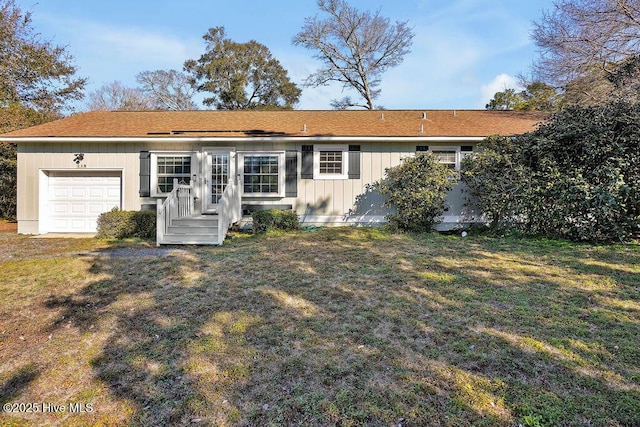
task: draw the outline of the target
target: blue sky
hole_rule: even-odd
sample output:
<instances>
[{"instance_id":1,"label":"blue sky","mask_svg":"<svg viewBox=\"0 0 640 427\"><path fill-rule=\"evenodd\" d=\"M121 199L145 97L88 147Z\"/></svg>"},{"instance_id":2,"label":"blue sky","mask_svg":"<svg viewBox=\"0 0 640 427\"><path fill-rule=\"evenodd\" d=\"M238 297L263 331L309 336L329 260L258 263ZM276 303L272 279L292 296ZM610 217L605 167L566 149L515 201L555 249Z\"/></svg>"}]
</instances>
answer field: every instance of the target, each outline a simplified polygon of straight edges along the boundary
<instances>
[{"instance_id":1,"label":"blue sky","mask_svg":"<svg viewBox=\"0 0 640 427\"><path fill-rule=\"evenodd\" d=\"M315 15L318 11L315 0L243 0L239 1L219 0L15 0L21 8L33 12L34 28L45 39L67 47L79 69L77 75L89 77L88 93L109 82L117 80L135 87L135 76L142 71L164 69L181 69L185 59L197 59L204 51L202 36L211 27L223 25L229 37L239 42L253 39L267 46L287 70L292 81L301 86L302 80L317 68L311 51L291 45L291 40L303 25L305 17ZM552 8L552 0L351 0L350 4L362 10L381 10L382 15L394 21L408 21L415 33L412 49L402 64L383 75L382 92L376 103L388 109L482 109L495 92L514 85L518 73L527 73L537 50L530 38L532 21L540 19L542 10ZM343 92L340 85L317 88L303 88L299 109L328 109L330 100L355 93Z\"/></svg>"}]
</instances>

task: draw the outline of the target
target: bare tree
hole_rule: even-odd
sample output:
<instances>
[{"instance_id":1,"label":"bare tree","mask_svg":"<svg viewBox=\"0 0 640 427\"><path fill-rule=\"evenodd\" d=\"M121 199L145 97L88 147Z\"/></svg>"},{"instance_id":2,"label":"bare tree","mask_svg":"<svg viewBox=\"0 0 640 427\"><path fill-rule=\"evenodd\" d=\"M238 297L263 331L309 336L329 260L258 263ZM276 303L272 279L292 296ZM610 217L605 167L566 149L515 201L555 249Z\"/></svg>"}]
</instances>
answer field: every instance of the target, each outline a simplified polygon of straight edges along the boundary
<instances>
[{"instance_id":1,"label":"bare tree","mask_svg":"<svg viewBox=\"0 0 640 427\"><path fill-rule=\"evenodd\" d=\"M374 101L380 94L381 75L387 70L400 64L410 49L414 35L407 21L391 24L389 19L381 17L379 10L374 13L368 12L361 12L351 6L344 0L317 0L318 8L330 16L321 21L317 16L306 18L304 27L293 39L294 44L316 51L315 57L323 63L322 67L305 80L305 85L315 87L325 85L333 81L342 83L344 88L353 88L361 95L365 103L359 104L348 97L332 102L333 108L361 107L374 110Z\"/></svg>"},{"instance_id":2,"label":"bare tree","mask_svg":"<svg viewBox=\"0 0 640 427\"><path fill-rule=\"evenodd\" d=\"M114 81L105 85L89 94L89 99L86 106L90 110L152 110L154 107L151 99L144 94L140 89L127 87L118 81Z\"/></svg>"},{"instance_id":3,"label":"bare tree","mask_svg":"<svg viewBox=\"0 0 640 427\"><path fill-rule=\"evenodd\" d=\"M152 102L154 109L163 110L191 110L198 109L193 99L194 95L196 91L189 82L188 77L183 73L173 70L158 70L154 71L146 71L137 75L136 79L141 86L141 90Z\"/></svg>"},{"instance_id":4,"label":"bare tree","mask_svg":"<svg viewBox=\"0 0 640 427\"><path fill-rule=\"evenodd\" d=\"M533 38L540 50L540 56L534 66L534 77L565 90L568 101L586 104L598 103L612 97L638 97L637 83L634 90L628 90L630 80L640 81L640 75L635 67L628 67L629 59L637 58L640 53L640 0L558 0L551 11L544 12L539 22L534 23Z\"/></svg>"}]
</instances>

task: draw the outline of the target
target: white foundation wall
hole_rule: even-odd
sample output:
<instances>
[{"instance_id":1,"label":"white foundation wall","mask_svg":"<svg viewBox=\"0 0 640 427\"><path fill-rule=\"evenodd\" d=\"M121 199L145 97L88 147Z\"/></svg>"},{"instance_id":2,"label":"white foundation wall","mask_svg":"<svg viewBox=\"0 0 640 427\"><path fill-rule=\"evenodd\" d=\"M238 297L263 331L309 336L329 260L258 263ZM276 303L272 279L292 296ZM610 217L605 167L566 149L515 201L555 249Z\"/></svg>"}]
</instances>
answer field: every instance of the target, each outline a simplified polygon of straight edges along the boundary
<instances>
[{"instance_id":1,"label":"white foundation wall","mask_svg":"<svg viewBox=\"0 0 640 427\"><path fill-rule=\"evenodd\" d=\"M27 142L18 144L18 181L17 208L18 232L24 234L39 234L41 229L39 222L43 202L44 180L50 171L122 171L122 210L138 210L147 205L154 205L156 198L140 198L139 151L176 151L199 152L205 147L235 147L236 151L275 151L298 150L298 176L297 197L259 198L243 197L243 204L259 205L291 205L305 224L337 225L344 224L371 225L383 223L389 211L382 205L384 200L380 195L367 191L366 186L382 178L386 169L400 164L402 158L415 155L416 142L341 142L345 144L358 144L361 150L361 175L359 179L321 180L300 178L302 145L322 145L320 141L266 141L218 142L209 140L205 142L173 142L168 140L159 142ZM448 201L452 208L445 215L446 228L451 228L465 219L461 216L463 197L459 187L451 192ZM455 145L449 140L440 144L432 142L428 144L434 147ZM83 153L83 159L78 165L73 161L77 153ZM333 139L329 144L334 145L342 143ZM469 145L468 141L457 145Z\"/></svg>"}]
</instances>

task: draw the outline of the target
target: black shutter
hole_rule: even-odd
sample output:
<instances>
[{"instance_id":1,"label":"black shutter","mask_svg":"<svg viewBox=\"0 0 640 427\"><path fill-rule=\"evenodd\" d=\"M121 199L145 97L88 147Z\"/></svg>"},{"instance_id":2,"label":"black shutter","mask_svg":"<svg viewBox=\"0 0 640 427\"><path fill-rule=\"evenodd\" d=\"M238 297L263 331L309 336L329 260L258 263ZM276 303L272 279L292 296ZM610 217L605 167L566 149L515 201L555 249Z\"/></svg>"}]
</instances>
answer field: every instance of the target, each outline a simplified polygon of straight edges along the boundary
<instances>
[{"instance_id":1,"label":"black shutter","mask_svg":"<svg viewBox=\"0 0 640 427\"><path fill-rule=\"evenodd\" d=\"M297 197L297 151L290 151L286 151L285 164L285 197Z\"/></svg>"},{"instance_id":2,"label":"black shutter","mask_svg":"<svg viewBox=\"0 0 640 427\"><path fill-rule=\"evenodd\" d=\"M348 179L360 179L361 171L361 151L360 145L349 145L348 166Z\"/></svg>"},{"instance_id":3,"label":"black shutter","mask_svg":"<svg viewBox=\"0 0 640 427\"><path fill-rule=\"evenodd\" d=\"M150 170L151 166L150 151L141 151L139 156L140 162L140 170L139 174L140 180L140 187L139 191L140 197L150 197Z\"/></svg>"},{"instance_id":4,"label":"black shutter","mask_svg":"<svg viewBox=\"0 0 640 427\"><path fill-rule=\"evenodd\" d=\"M313 145L302 145L301 170L301 179L313 179Z\"/></svg>"}]
</instances>

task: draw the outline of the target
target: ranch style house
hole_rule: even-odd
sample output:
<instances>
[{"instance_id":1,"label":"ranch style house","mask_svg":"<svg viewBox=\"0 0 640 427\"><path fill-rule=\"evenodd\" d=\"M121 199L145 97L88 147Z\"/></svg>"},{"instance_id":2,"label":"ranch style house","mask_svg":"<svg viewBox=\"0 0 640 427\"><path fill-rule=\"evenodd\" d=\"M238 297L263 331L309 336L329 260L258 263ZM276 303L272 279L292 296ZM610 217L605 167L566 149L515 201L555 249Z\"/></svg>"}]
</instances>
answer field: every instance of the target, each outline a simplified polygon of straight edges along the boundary
<instances>
[{"instance_id":1,"label":"ranch style house","mask_svg":"<svg viewBox=\"0 0 640 427\"><path fill-rule=\"evenodd\" d=\"M328 225L370 225L382 223L389 211L380 195L367 191L367 185L384 177L385 169L398 165L403 158L427 151L452 168L459 168L462 158L475 150L478 143L490 135L514 135L533 130L541 120L541 115L528 112L473 110L414 110L326 111L295 110L287 111L104 111L82 113L41 125L4 134L0 140L17 144L17 210L18 232L24 234L65 233L95 233L98 215L115 207L125 210L156 210L158 218L158 244L221 244L231 224L248 220L251 211L269 208L294 209L303 224ZM464 210L462 193L459 185L449 195L447 201L450 206L439 227L451 229L476 221L478 216Z\"/></svg>"}]
</instances>

